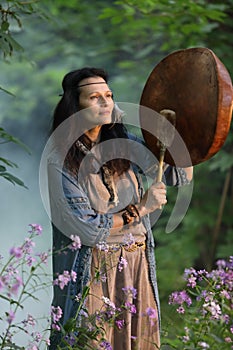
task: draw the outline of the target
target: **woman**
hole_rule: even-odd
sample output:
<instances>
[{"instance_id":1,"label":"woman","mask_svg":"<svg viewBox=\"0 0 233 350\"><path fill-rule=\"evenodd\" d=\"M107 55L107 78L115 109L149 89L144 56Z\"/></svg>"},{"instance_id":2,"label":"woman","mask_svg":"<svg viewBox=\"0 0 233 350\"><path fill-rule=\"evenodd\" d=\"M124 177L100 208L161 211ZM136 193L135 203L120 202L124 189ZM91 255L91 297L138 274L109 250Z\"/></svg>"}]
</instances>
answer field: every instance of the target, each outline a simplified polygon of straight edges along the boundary
<instances>
[{"instance_id":1,"label":"woman","mask_svg":"<svg viewBox=\"0 0 233 350\"><path fill-rule=\"evenodd\" d=\"M64 160L63 168L59 169L55 161L50 161L48 166L51 207L54 231L53 235L54 251L58 251L71 244L70 235L79 235L83 246L77 251L66 249L62 253L53 255L53 269L55 274L60 274L64 271L73 271L77 274L76 279L61 290L58 286L54 287L53 307L61 306L63 312L61 322L64 326L70 318L76 315L79 305L79 298L85 285L90 287L85 303L89 315L95 315L106 306L120 313L114 320L116 325L110 326L107 321L104 326L106 343L99 334L96 341L92 341L93 349L102 348L109 344L109 348L126 350L135 349L158 349L160 345L160 328L159 305L154 254L154 243L148 215L166 203L166 184L154 182L144 194L141 178L141 171L135 162L132 153L141 153L141 144L137 137L129 134L121 121L121 113L114 103L106 72L102 69L85 68L68 73L63 80L63 95L54 112L53 131L57 130L72 115L77 114L77 118L68 125L69 130L81 130L76 137L72 134L73 142ZM192 168L178 169L166 166L165 176L168 183L172 185L184 185L192 180ZM59 332L52 335L50 349L56 349L60 339ZM56 194L58 176L61 176L64 195ZM145 153L142 157L145 162L144 173L147 166ZM155 180L156 172L152 170L151 175ZM129 147L133 139L134 148ZM125 158L120 156L122 150ZM68 202L68 207L63 205ZM98 277L98 281L92 282Z\"/></svg>"}]
</instances>

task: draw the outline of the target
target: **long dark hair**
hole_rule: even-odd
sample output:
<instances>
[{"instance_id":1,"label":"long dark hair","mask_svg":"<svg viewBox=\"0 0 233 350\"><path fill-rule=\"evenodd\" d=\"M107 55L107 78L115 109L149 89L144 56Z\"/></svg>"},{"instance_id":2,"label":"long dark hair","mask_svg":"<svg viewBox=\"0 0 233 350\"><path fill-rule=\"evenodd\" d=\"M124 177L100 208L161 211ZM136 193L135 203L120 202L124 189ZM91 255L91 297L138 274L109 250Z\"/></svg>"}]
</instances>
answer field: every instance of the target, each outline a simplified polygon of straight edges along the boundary
<instances>
[{"instance_id":1,"label":"long dark hair","mask_svg":"<svg viewBox=\"0 0 233 350\"><path fill-rule=\"evenodd\" d=\"M80 110L79 101L80 92L79 83L84 79L92 77L100 77L104 79L107 84L108 82L108 75L106 71L100 68L84 67L84 68L72 71L66 74L63 79L62 84L63 92L61 100L58 103L54 111L52 128L52 132L64 121L72 115L76 113ZM101 133L100 142L116 138L128 138L126 128L122 122L118 123L112 123L101 126ZM65 164L69 170L76 174L78 170L82 157L74 142L66 157ZM109 160L107 163L108 168L114 173L115 172L119 175L128 170L131 163L127 159L117 158L118 159ZM112 114L116 113L115 109Z\"/></svg>"}]
</instances>

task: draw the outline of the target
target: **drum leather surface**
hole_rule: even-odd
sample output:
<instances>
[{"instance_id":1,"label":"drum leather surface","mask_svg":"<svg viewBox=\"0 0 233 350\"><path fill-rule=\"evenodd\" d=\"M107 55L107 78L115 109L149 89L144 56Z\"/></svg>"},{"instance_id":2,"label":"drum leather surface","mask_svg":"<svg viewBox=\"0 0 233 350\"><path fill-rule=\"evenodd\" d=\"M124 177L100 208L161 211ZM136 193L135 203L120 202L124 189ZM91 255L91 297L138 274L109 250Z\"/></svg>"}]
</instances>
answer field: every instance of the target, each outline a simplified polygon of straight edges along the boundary
<instances>
[{"instance_id":1,"label":"drum leather surface","mask_svg":"<svg viewBox=\"0 0 233 350\"><path fill-rule=\"evenodd\" d=\"M190 158L186 156L179 139L175 135L174 140L165 155L165 162L169 164L183 167L198 164L207 160L219 151L224 143L230 128L232 110L233 92L231 79L227 70L223 64L213 52L206 48L192 48L174 52L163 59L152 71L145 85L140 102L140 106L144 106L149 108L140 108L140 124L145 141L148 147L158 159L159 155L159 148L156 136L152 133L148 132L155 122L156 115L153 111L159 112L164 109L170 109L176 111L176 130L181 137L188 151Z\"/></svg>"}]
</instances>

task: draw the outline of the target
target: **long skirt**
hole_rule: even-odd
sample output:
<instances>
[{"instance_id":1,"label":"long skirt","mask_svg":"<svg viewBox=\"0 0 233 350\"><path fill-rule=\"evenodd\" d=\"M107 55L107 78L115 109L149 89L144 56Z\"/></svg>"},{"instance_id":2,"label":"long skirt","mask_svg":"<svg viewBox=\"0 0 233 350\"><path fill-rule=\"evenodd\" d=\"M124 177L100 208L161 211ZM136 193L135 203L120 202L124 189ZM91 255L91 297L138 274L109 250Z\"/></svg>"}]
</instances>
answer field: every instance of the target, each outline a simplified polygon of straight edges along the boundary
<instances>
[{"instance_id":1,"label":"long skirt","mask_svg":"<svg viewBox=\"0 0 233 350\"><path fill-rule=\"evenodd\" d=\"M108 251L93 250L92 267L92 281L90 285L90 292L87 302L87 307L89 314L99 313L99 315L105 315L106 319L104 328L105 332L104 339L111 345L110 349L117 350L154 350L160 348L160 341L158 312L151 284L149 280L148 268L148 264L144 245L133 251L128 251L125 247L121 246L117 249L113 249ZM98 344L93 348L100 349L101 338Z\"/></svg>"}]
</instances>

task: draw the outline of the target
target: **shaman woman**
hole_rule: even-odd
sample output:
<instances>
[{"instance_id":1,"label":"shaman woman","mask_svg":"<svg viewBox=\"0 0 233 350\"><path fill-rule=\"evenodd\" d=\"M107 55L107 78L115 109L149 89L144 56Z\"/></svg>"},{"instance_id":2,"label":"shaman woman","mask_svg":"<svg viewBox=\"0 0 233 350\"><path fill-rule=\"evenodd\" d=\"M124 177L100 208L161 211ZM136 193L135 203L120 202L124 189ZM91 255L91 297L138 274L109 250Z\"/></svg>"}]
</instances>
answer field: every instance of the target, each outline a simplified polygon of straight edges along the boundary
<instances>
[{"instance_id":1,"label":"shaman woman","mask_svg":"<svg viewBox=\"0 0 233 350\"><path fill-rule=\"evenodd\" d=\"M57 168L56 162L48 162L49 182L52 217L57 217L53 222L53 246L54 252L63 250L61 254L53 253L53 269L55 276L65 271L74 271L75 279L62 289L55 285L54 290L53 307L62 307L61 323L66 329L67 321L73 318L77 323L77 328L73 335L71 348L83 348L125 350L136 349L147 350L160 348L160 315L154 252L154 242L148 215L167 203L165 182L156 183L156 181L144 192L141 174L147 172L147 157L142 154L142 141L128 132L121 119L121 112L114 103L112 92L108 84L108 78L105 70L94 68L84 68L68 73L63 80L63 95L54 112L53 131L57 130L72 116L76 115L75 122L66 124L73 137L75 132L79 136L75 139L64 158L62 169ZM165 166L164 171L166 184L178 186L189 183L192 178L192 167L184 169ZM61 341L61 332L53 332L50 349L57 349L60 341L61 350L67 348ZM79 236L82 244L80 250L62 249L71 244L70 236ZM92 339L81 339L79 326L89 329ZM80 309L80 298L86 285L89 291L85 299L85 310ZM58 175L62 178L63 195L57 195L56 190ZM139 152L145 164L142 169L134 161L135 157ZM156 179L156 166L150 175ZM59 138L60 145L69 141ZM133 148L127 146L133 140Z\"/></svg>"}]
</instances>

